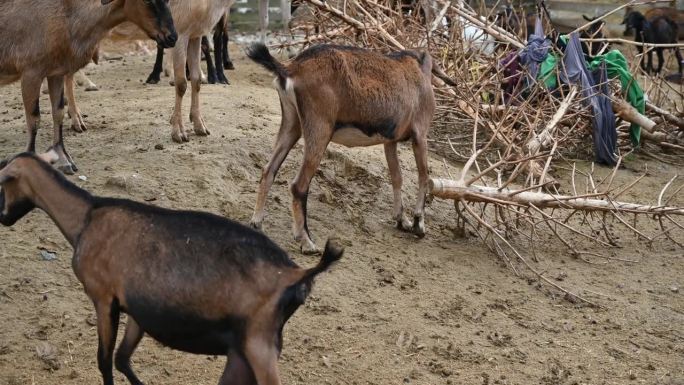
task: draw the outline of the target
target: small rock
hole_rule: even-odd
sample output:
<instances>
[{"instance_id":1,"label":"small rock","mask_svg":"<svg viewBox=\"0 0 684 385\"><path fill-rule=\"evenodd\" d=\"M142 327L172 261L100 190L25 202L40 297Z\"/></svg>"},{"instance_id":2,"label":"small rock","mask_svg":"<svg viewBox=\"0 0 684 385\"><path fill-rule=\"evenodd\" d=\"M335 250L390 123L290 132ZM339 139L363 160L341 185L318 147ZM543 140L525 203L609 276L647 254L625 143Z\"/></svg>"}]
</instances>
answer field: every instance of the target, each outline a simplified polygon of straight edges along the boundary
<instances>
[{"instance_id":1,"label":"small rock","mask_svg":"<svg viewBox=\"0 0 684 385\"><path fill-rule=\"evenodd\" d=\"M85 175L81 175L77 178L80 179L82 181L87 181L87 177Z\"/></svg>"},{"instance_id":2,"label":"small rock","mask_svg":"<svg viewBox=\"0 0 684 385\"><path fill-rule=\"evenodd\" d=\"M679 288L676 286L671 286L670 289L673 293L677 293L679 292Z\"/></svg>"},{"instance_id":3,"label":"small rock","mask_svg":"<svg viewBox=\"0 0 684 385\"><path fill-rule=\"evenodd\" d=\"M155 150L163 150L164 148L163 144L159 143L154 146Z\"/></svg>"},{"instance_id":4,"label":"small rock","mask_svg":"<svg viewBox=\"0 0 684 385\"><path fill-rule=\"evenodd\" d=\"M40 254L43 260L48 261L54 260L57 259L56 253L52 252L42 249L41 251L40 249Z\"/></svg>"}]
</instances>

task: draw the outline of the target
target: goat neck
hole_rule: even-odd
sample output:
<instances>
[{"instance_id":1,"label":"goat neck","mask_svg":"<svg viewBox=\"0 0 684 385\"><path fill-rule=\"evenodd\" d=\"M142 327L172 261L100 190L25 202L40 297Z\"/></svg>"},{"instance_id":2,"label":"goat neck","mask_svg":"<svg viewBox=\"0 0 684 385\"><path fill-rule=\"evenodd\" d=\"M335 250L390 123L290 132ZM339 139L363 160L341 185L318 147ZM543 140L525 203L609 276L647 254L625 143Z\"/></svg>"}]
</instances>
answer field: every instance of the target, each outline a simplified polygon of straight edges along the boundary
<instances>
[{"instance_id":1,"label":"goat neck","mask_svg":"<svg viewBox=\"0 0 684 385\"><path fill-rule=\"evenodd\" d=\"M92 207L90 194L81 189L56 172L52 173L41 167L36 167L35 171L26 176L26 180L33 194L32 199L35 206L46 212L55 223L70 244L75 247L82 232L87 225L87 218Z\"/></svg>"}]
</instances>

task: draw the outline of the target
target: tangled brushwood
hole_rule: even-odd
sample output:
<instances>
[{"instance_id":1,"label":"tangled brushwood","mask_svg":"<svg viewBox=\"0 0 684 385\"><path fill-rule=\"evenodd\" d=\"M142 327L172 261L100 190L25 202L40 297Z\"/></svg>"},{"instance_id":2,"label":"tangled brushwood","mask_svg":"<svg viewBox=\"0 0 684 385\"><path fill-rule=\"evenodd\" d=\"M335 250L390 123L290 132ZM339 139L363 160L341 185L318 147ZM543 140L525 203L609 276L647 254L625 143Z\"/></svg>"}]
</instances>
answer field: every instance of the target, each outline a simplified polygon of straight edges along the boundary
<instances>
[{"instance_id":1,"label":"tangled brushwood","mask_svg":"<svg viewBox=\"0 0 684 385\"><path fill-rule=\"evenodd\" d=\"M664 240L683 248L684 227L677 218L684 214L684 207L670 207L670 203L684 188L675 175L648 203L624 202L620 199L642 179L644 175L625 185L614 183L624 159L635 151L666 163L681 164L684 153L683 89L661 75L651 75L641 70L642 55L629 63L606 44L601 45L598 53L602 60L588 66L607 75L588 88L581 77L572 76L568 59L573 43L579 51L579 33L568 39L559 35L570 31L557 31L541 3L538 26L549 40L540 40L555 61L556 66L520 66L512 71L511 59L527 48L525 19L514 28L493 11L474 10L462 1L340 0L305 0L309 14L295 19L295 40L280 44L280 48L298 47L327 42L370 47L383 51L410 49L428 50L457 86L449 86L437 78L432 79L438 104L431 138L431 145L451 160L465 162L461 174L453 178L444 163L449 179L431 179L430 192L434 197L454 200L458 224L463 234L475 234L517 272L516 266L524 265L545 283L561 291L570 302L596 305L590 300L548 278L527 260L538 258L534 249L541 236L550 234L567 247L572 255L591 263L599 259L632 262L610 255L610 249L620 246L614 229L621 226L647 245ZM598 178L592 159L613 167L611 171ZM609 112L602 132L598 130L597 105ZM600 44L614 40L583 34L583 43ZM564 185L552 175L562 168L572 174ZM602 17L578 28L573 32L595 30ZM579 167L573 159L587 160L591 166ZM636 3L631 1L603 17Z\"/></svg>"}]
</instances>

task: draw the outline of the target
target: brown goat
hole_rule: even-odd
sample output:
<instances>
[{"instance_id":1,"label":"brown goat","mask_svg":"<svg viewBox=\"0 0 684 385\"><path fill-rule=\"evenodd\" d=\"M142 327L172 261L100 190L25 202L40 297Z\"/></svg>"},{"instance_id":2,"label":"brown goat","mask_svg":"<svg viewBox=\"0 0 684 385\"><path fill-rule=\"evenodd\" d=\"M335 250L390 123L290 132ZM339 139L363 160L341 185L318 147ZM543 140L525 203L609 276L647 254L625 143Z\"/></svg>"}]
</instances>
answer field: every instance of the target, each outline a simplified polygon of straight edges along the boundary
<instances>
[{"instance_id":1,"label":"brown goat","mask_svg":"<svg viewBox=\"0 0 684 385\"><path fill-rule=\"evenodd\" d=\"M432 60L429 54L403 51L387 55L355 47L324 45L314 46L302 52L287 65L278 62L263 44L257 43L249 48L247 55L277 76L275 82L281 103L282 119L274 150L270 160L263 170L251 225L260 229L264 217L266 197L279 168L293 146L303 136L305 145L303 163L291 186L292 196L293 232L304 253L316 253L318 249L311 239L307 225L306 206L310 182L322 159L330 141L349 147L383 144L393 187L394 199L393 217L399 229L411 230L421 237L425 234L423 214L428 180L427 149L427 135L433 116L435 105L431 84ZM397 152L397 143L411 139L418 170L418 193L413 225L404 218L401 194L402 177Z\"/></svg>"},{"instance_id":2,"label":"brown goat","mask_svg":"<svg viewBox=\"0 0 684 385\"><path fill-rule=\"evenodd\" d=\"M130 358L145 332L166 346L191 353L228 356L228 362L218 385L280 385L277 362L282 346L282 330L287 321L308 296L315 277L340 258L344 251L329 241L319 264L309 270L298 267L283 250L263 234L240 224L209 213L169 210L127 200L95 197L71 183L43 160L51 161L57 158L52 151L39 157L30 153L21 154L0 164L0 223L9 227L36 207L45 211L57 225L74 250L72 266L86 293L94 303L97 316L98 346L98 365L105 385L113 385L112 361L120 313L128 314L126 330L115 356L115 366L134 385L142 384L131 369Z\"/></svg>"},{"instance_id":3,"label":"brown goat","mask_svg":"<svg viewBox=\"0 0 684 385\"><path fill-rule=\"evenodd\" d=\"M672 7L656 7L648 9L643 12L643 15L648 22L653 22L656 18L664 16L675 22L677 24L678 34L677 38L680 40L684 39L684 10L678 10ZM621 24L626 24L629 14L634 11L633 7L625 7L625 15ZM626 25L624 33L625 37L633 34L633 27Z\"/></svg>"},{"instance_id":4,"label":"brown goat","mask_svg":"<svg viewBox=\"0 0 684 385\"><path fill-rule=\"evenodd\" d=\"M41 83L47 77L54 125L53 148L59 157L58 167L66 173L72 173L77 169L65 149L62 136L62 129L64 114L64 76L75 72L86 65L91 59L98 43L112 27L126 20L132 21L160 43L169 46L175 45L176 33L166 0L101 0L102 4L94 0L5 0L0 3L0 70L0 85L8 84L20 79L28 133L27 151L35 152L35 140L40 118L39 99Z\"/></svg>"}]
</instances>

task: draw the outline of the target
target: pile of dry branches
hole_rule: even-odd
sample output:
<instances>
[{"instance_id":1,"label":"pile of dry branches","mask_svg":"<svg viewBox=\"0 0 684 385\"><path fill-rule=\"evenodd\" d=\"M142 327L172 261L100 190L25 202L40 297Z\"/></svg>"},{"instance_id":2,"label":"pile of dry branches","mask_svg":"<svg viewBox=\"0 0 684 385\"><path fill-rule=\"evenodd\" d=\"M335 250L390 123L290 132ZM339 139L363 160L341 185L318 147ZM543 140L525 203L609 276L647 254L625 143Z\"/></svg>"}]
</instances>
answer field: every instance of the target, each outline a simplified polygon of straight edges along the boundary
<instances>
[{"instance_id":1,"label":"pile of dry branches","mask_svg":"<svg viewBox=\"0 0 684 385\"><path fill-rule=\"evenodd\" d=\"M459 86L451 88L435 77L433 82L438 100L437 113L431 136L433 148L453 160L466 162L458 178L431 180L431 195L454 200L459 224L465 233L474 233L516 270L515 264L521 263L546 283L562 291L568 300L594 303L544 277L518 250L527 241L533 260L536 241L541 233L553 234L574 255L585 260L604 257L602 249L618 246L612 230L618 225L649 245L664 238L680 246L683 227L676 219L684 209L667 205L684 187L675 185L676 176L664 187L652 204L625 203L618 200L644 176L625 186L614 186L614 178L624 158L634 150L629 139L630 122L641 124L643 141L639 151L667 162L679 162L684 154L684 120L677 109L684 109L681 89L660 78L640 75L636 79L645 82L648 99L646 114L639 113L625 101L618 81L608 80L614 111L624 122L618 124L617 165L608 176L598 182L592 165L582 172L572 159L592 161L593 156L591 111L587 108L578 85L563 85L552 92L522 69L519 83L506 73L502 62L511 52L525 48L524 39L492 23L494 17L483 10L476 12L461 1L421 0L410 6L399 0L304 0L309 4L310 22L302 21L295 27L297 39L279 47L300 46L329 42L376 48L382 51L425 48ZM563 186L550 175L560 168L571 170L570 182ZM640 63L634 62L631 71L638 73ZM545 20L547 34L551 33L550 22ZM560 64L555 75L558 79L563 68ZM554 47L554 53L560 57L564 54Z\"/></svg>"}]
</instances>

